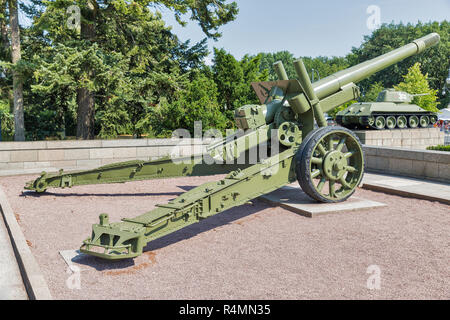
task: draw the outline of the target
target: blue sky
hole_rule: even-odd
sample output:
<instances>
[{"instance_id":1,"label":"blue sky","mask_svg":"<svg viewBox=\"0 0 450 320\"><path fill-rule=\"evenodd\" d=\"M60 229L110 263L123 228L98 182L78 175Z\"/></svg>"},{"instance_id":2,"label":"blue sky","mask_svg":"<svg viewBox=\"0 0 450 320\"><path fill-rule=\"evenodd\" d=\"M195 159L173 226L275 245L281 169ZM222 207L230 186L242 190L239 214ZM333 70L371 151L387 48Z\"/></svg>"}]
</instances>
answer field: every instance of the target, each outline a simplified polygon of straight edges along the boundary
<instances>
[{"instance_id":1,"label":"blue sky","mask_svg":"<svg viewBox=\"0 0 450 320\"><path fill-rule=\"evenodd\" d=\"M239 6L240 12L236 20L221 28L223 36L218 42L210 40L209 45L210 51L214 47L224 48L240 59L246 53L255 54L261 52L273 52L281 50L289 50L296 56L343 56L350 52L353 46L358 47L363 40L363 36L371 33L367 26L367 21L370 15L366 12L369 6L374 5L380 7L380 17L381 23L399 22L408 23L450 20L450 0L311 0L235 0ZM190 22L186 28L178 25L169 10L163 10L164 19L168 24L173 26L173 30L183 41L189 39L196 42L204 38L204 34L195 22Z\"/></svg>"}]
</instances>

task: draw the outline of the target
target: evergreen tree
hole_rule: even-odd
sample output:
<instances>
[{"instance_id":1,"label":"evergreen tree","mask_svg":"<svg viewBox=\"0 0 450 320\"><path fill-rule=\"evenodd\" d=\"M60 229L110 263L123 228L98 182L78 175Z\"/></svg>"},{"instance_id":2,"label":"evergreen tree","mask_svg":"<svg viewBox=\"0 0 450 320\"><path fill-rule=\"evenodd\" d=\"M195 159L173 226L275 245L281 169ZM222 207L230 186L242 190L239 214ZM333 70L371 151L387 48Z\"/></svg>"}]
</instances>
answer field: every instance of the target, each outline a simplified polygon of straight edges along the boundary
<instances>
[{"instance_id":1,"label":"evergreen tree","mask_svg":"<svg viewBox=\"0 0 450 320\"><path fill-rule=\"evenodd\" d=\"M251 87L251 82L267 81L268 77L268 71L264 70L260 71L261 56L251 57L247 55L240 61L237 60L223 49L214 48L214 64L212 67L213 77L218 89L218 97L222 112L226 113L230 120L233 118L233 110L245 104L258 103L258 100Z\"/></svg>"},{"instance_id":2,"label":"evergreen tree","mask_svg":"<svg viewBox=\"0 0 450 320\"><path fill-rule=\"evenodd\" d=\"M74 1L57 0L46 3L41 15L37 17L35 25L38 34L44 34L48 44L58 43L67 48L80 48L82 53L95 43L99 52L98 56L107 58L117 52L122 53L122 58L127 60L128 66L126 73L128 88L115 93L107 92L113 88L102 87L95 70L88 64L81 66L80 72L81 80L76 90L78 108L77 113L77 138L92 139L94 135L95 108L102 117L109 121L118 120L118 124L127 122L125 118L117 119L117 114L128 115L134 129L140 120L139 113L145 110L148 105L158 103L161 96L171 97L174 90L180 89L180 74L198 66L206 54L206 42L203 41L189 49L189 43L180 43L161 19L161 15L150 10L152 6L163 5L172 10L180 23L185 24L181 19L183 14L191 13L191 20L197 21L207 36L215 39L221 36L217 30L222 25L234 19L237 13L236 3L225 4L225 0L148 1L140 0L128 1L122 0L108 1L80 0ZM65 28L61 28L61 21L68 20L67 8L74 3L81 9L81 25L79 30ZM117 126L108 123L108 129L100 127L101 135L109 135ZM115 104L111 109L114 115L108 115L110 103ZM106 98L118 96L114 101ZM103 65L107 65L108 61L103 61Z\"/></svg>"}]
</instances>

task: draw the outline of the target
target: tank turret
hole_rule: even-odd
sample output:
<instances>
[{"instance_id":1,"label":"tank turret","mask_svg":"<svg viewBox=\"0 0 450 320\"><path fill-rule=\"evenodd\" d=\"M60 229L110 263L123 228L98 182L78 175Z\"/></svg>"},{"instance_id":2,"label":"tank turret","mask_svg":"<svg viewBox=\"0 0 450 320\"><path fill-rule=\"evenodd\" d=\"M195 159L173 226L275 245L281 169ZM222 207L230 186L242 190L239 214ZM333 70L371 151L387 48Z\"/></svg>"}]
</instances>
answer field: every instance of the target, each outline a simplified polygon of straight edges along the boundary
<instances>
[{"instance_id":1,"label":"tank turret","mask_svg":"<svg viewBox=\"0 0 450 320\"><path fill-rule=\"evenodd\" d=\"M388 89L381 91L378 96L376 102L391 102L399 104L409 104L413 101L414 97L426 95L428 95L428 93L420 94L410 94L406 92L402 91L398 91L394 89Z\"/></svg>"}]
</instances>

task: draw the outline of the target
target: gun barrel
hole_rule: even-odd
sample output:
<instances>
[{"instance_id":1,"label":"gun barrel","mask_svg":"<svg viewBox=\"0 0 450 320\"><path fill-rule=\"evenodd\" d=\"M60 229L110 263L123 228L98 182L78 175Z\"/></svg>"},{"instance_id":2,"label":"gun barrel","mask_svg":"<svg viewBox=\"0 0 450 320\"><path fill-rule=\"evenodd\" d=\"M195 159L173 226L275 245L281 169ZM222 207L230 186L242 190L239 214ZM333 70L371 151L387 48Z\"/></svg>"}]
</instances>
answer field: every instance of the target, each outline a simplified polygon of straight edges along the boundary
<instances>
[{"instance_id":1,"label":"gun barrel","mask_svg":"<svg viewBox=\"0 0 450 320\"><path fill-rule=\"evenodd\" d=\"M377 72L403 60L409 57L422 52L428 48L437 44L440 40L440 35L435 32L416 40L409 44L387 53L371 60L362 63L345 70L340 71L312 84L316 94L319 99L323 99L331 94L338 92L340 88L350 83L357 83Z\"/></svg>"}]
</instances>

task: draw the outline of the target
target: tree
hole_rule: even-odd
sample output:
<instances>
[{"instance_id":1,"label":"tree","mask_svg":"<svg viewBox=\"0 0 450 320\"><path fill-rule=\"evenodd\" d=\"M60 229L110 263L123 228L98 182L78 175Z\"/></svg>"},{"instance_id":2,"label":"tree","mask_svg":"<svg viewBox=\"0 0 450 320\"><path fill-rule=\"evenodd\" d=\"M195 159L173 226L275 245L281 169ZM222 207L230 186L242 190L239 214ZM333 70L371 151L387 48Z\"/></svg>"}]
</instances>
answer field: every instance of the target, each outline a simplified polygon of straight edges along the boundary
<instances>
[{"instance_id":1,"label":"tree","mask_svg":"<svg viewBox=\"0 0 450 320\"><path fill-rule=\"evenodd\" d=\"M165 136L170 135L172 131L181 128L188 129L193 135L194 131L194 123L201 120L203 131L213 128L224 131L230 125L229 121L220 108L218 101L218 91L215 82L203 72L197 74L187 85L185 90L179 92L178 98L171 103L164 102L150 112L146 120L140 125L145 125L149 128L153 128L156 136Z\"/></svg>"},{"instance_id":2,"label":"tree","mask_svg":"<svg viewBox=\"0 0 450 320\"><path fill-rule=\"evenodd\" d=\"M23 92L23 85L20 72L17 69L17 65L21 59L21 50L20 33L19 24L18 5L17 0L9 0L8 5L9 5L11 44L11 55L13 67L13 81L14 103L14 141L25 141L24 115Z\"/></svg>"},{"instance_id":3,"label":"tree","mask_svg":"<svg viewBox=\"0 0 450 320\"><path fill-rule=\"evenodd\" d=\"M233 21L236 17L239 11L236 2L227 3L227 0L146 0L136 1L145 5L155 6L162 5L170 9L174 12L176 20L182 25L187 24L181 17L189 12L190 12L190 20L197 22L207 37L216 40L221 37L221 33L217 31L221 26Z\"/></svg>"},{"instance_id":4,"label":"tree","mask_svg":"<svg viewBox=\"0 0 450 320\"><path fill-rule=\"evenodd\" d=\"M377 99L380 92L384 90L384 88L381 82L374 82L376 83L372 83L367 91L362 93L363 94L361 98L359 100L362 102L373 102Z\"/></svg>"},{"instance_id":5,"label":"tree","mask_svg":"<svg viewBox=\"0 0 450 320\"><path fill-rule=\"evenodd\" d=\"M273 67L273 64L278 61L282 62L284 66L289 79L293 79L297 78L293 62L295 61L294 55L288 51L281 51L274 53L260 53L261 57L260 71L267 70L269 73L268 80L273 81L279 80Z\"/></svg>"},{"instance_id":6,"label":"tree","mask_svg":"<svg viewBox=\"0 0 450 320\"><path fill-rule=\"evenodd\" d=\"M124 59L129 59L129 85L137 85L137 91L147 90L143 95L149 98L148 89L156 93L149 85L167 90L169 82L172 88L176 87L174 81L178 76L172 77L168 74L179 74L181 70L188 71L190 67L197 66L206 54L206 42L203 41L189 49L189 43L180 43L161 20L161 15L152 13L149 7L165 6L174 12L177 20L184 25L183 15L191 13L190 19L198 22L207 37L217 39L221 34L217 31L220 26L234 20L238 10L235 2L227 4L225 0L164 0L160 1L142 0L127 1L123 0L110 1L104 0L57 0L45 3L46 7L36 24L39 29L48 33L46 37L53 43L63 44L67 47L86 47L93 44L98 44L98 48L105 53L121 52ZM90 139L94 137L95 110L109 106L98 96L104 94L103 90L94 91L86 86L77 87L78 118L77 123L77 138ZM81 10L81 26L79 33L61 27L61 21L67 20L66 9L75 2ZM152 101L144 101L139 97L140 102L130 104L126 107L120 104L118 100L114 100L114 111L135 106L134 115L138 114L137 109L146 109L142 104L155 103L159 100L151 96ZM85 65L82 83L96 83L96 73ZM130 100L130 90L122 90L121 101ZM177 58L190 60L183 65L175 63ZM105 117L108 112L104 110L97 110ZM109 114L109 120L116 118ZM154 76L147 77L148 72ZM102 133L110 132L110 128Z\"/></svg>"},{"instance_id":7,"label":"tree","mask_svg":"<svg viewBox=\"0 0 450 320\"><path fill-rule=\"evenodd\" d=\"M267 81L268 77L268 70L260 71L261 55L253 57L247 55L243 57L241 61L236 60L234 56L222 49L214 48L214 63L212 69L214 80L218 89L218 97L222 112L227 114L231 121L233 118L233 111L237 108L246 104L258 103L258 100L251 87L251 82Z\"/></svg>"},{"instance_id":8,"label":"tree","mask_svg":"<svg viewBox=\"0 0 450 320\"><path fill-rule=\"evenodd\" d=\"M431 89L429 85L428 78L428 74L422 74L421 69L421 63L415 63L412 67L408 69L408 73L402 77L404 80L394 87L394 89L412 94L427 94L429 95L419 96L415 97L412 102L417 105L426 110L433 112L438 112L437 105L437 96L438 90Z\"/></svg>"}]
</instances>

